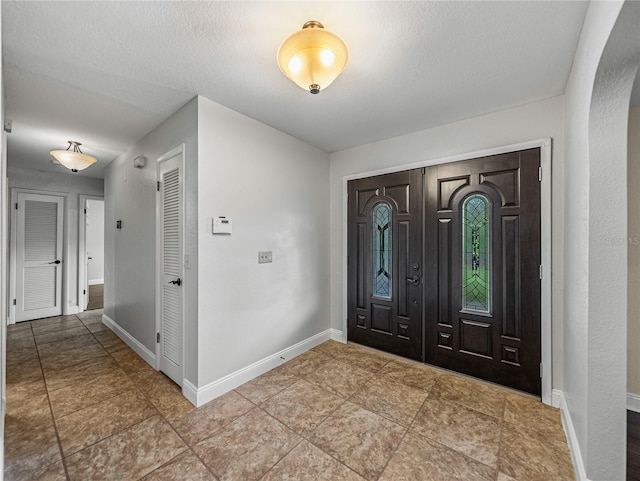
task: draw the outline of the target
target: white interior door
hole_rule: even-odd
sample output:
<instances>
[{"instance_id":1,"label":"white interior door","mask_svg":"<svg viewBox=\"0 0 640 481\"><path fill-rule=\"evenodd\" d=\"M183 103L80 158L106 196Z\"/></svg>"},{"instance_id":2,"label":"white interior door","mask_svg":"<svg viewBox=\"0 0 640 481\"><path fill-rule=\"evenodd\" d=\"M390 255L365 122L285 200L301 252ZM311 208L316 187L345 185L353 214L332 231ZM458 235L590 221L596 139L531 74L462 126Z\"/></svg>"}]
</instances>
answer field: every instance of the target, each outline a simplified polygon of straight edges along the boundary
<instances>
[{"instance_id":1,"label":"white interior door","mask_svg":"<svg viewBox=\"0 0 640 481\"><path fill-rule=\"evenodd\" d=\"M159 162L160 193L159 198L160 230L160 298L159 368L178 384L182 385L183 373L183 286L182 282L183 234L183 214L182 205L183 199L182 164L183 152L181 148L175 155L168 154L165 160Z\"/></svg>"},{"instance_id":2,"label":"white interior door","mask_svg":"<svg viewBox=\"0 0 640 481\"><path fill-rule=\"evenodd\" d=\"M56 196L18 192L17 197L16 264L16 301L15 318L17 322L58 315L62 315L62 265L63 243L63 208L64 198Z\"/></svg>"}]
</instances>

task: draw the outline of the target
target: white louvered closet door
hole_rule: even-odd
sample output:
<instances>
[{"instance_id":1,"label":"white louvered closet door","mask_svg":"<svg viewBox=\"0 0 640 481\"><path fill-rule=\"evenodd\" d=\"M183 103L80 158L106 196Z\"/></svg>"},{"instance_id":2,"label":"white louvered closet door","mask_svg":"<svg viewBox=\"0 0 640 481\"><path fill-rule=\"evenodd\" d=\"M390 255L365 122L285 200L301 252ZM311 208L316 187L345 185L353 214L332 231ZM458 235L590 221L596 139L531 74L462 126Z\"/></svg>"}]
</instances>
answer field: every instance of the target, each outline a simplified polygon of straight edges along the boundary
<instances>
[{"instance_id":1,"label":"white louvered closet door","mask_svg":"<svg viewBox=\"0 0 640 481\"><path fill-rule=\"evenodd\" d=\"M18 193L17 202L16 287L16 299L15 318L17 322L53 316L62 315L62 269L63 239L63 211L64 197L24 193Z\"/></svg>"},{"instance_id":2,"label":"white louvered closet door","mask_svg":"<svg viewBox=\"0 0 640 481\"><path fill-rule=\"evenodd\" d=\"M161 241L161 294L160 359L160 370L180 385L182 384L183 346L183 310L182 259L183 255L182 236L182 151L160 164L160 198L161 206L160 210L161 224L160 229Z\"/></svg>"}]
</instances>

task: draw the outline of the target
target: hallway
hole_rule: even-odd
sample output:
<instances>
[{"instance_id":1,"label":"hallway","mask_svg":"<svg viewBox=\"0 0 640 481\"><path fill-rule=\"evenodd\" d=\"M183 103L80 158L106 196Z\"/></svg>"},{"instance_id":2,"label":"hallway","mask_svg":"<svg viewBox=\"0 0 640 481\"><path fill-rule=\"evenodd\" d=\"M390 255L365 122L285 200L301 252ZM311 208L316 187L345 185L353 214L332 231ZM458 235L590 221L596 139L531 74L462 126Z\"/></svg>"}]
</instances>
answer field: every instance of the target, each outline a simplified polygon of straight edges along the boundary
<instances>
[{"instance_id":1,"label":"hallway","mask_svg":"<svg viewBox=\"0 0 640 481\"><path fill-rule=\"evenodd\" d=\"M13 325L8 328L5 480L227 480L290 479L395 480L399 479L520 481L575 479L558 411L512 391L352 345L329 341L196 410L182 395L177 386L149 366L101 323L101 311Z\"/></svg>"}]
</instances>

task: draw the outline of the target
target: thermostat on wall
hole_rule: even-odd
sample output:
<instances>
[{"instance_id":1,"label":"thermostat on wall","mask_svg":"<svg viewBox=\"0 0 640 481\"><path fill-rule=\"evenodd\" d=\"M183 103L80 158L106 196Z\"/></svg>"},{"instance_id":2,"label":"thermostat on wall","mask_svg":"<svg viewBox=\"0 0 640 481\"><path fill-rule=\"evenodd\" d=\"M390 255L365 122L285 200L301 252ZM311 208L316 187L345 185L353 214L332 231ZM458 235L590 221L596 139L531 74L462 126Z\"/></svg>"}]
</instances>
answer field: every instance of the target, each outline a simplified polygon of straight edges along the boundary
<instances>
[{"instance_id":1,"label":"thermostat on wall","mask_svg":"<svg viewBox=\"0 0 640 481\"><path fill-rule=\"evenodd\" d=\"M220 216L213 219L213 234L232 234L232 220L224 216Z\"/></svg>"}]
</instances>

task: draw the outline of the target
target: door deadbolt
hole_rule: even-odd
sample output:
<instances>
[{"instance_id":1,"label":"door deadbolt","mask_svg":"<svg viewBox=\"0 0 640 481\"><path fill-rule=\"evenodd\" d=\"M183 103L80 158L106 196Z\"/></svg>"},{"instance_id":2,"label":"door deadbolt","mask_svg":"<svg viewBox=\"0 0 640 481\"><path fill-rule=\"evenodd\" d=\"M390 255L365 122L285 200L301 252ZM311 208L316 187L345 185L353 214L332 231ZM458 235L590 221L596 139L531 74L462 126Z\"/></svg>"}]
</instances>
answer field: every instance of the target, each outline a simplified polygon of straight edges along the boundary
<instances>
[{"instance_id":1,"label":"door deadbolt","mask_svg":"<svg viewBox=\"0 0 640 481\"><path fill-rule=\"evenodd\" d=\"M414 271L418 271L420 268L420 264L416 262L416 263L413 264L412 267Z\"/></svg>"}]
</instances>

